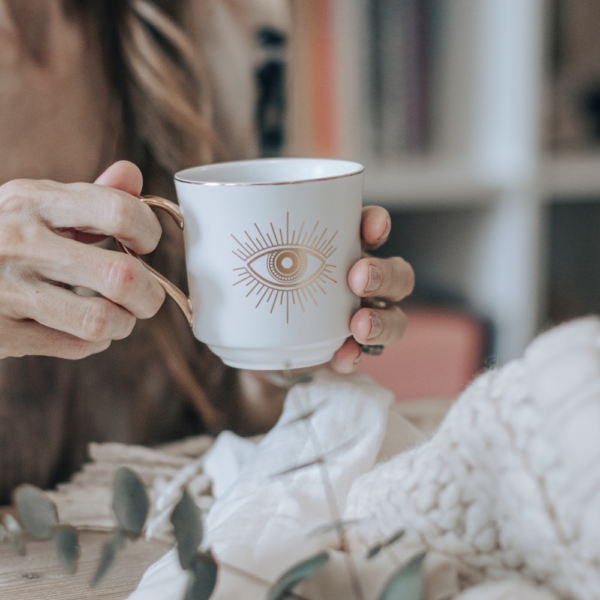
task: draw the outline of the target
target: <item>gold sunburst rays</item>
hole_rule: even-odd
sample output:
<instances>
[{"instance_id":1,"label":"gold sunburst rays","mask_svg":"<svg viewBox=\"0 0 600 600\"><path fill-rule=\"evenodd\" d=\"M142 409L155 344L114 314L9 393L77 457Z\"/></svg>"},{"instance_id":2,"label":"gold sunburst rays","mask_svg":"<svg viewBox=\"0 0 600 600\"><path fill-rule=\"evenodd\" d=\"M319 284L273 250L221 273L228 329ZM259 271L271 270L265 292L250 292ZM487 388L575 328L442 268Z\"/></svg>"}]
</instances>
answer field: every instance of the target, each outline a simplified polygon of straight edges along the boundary
<instances>
[{"instance_id":1,"label":"gold sunburst rays","mask_svg":"<svg viewBox=\"0 0 600 600\"><path fill-rule=\"evenodd\" d=\"M269 228L263 232L255 222L256 235L251 229L252 237L246 229L239 238L231 234L238 247L231 251L238 258L244 262L244 266L234 269L237 279L232 286L243 284L248 290L246 297L255 296L258 300L255 306L257 310L262 303L269 307L271 315L277 306L283 306L285 298L286 316L286 324L290 319L290 306L299 306L304 314L306 304L311 302L318 306L317 297L319 293L327 294L325 286L332 283L338 283L334 276L335 265L328 262L337 249L333 244L337 235L337 231L328 237L328 228L319 228L319 220L310 231L304 220L299 229L290 229L289 211L286 216L285 233L283 228L276 228L273 222L269 222Z\"/></svg>"}]
</instances>

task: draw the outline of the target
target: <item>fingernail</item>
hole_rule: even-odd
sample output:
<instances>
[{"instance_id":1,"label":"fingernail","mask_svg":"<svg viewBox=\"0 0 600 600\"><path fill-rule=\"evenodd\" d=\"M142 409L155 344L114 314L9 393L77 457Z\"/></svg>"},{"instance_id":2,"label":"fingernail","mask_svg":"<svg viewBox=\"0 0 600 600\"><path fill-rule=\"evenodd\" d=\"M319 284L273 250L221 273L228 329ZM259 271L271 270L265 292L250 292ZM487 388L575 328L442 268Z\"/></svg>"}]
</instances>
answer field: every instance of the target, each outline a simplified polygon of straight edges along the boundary
<instances>
[{"instance_id":1,"label":"fingernail","mask_svg":"<svg viewBox=\"0 0 600 600\"><path fill-rule=\"evenodd\" d=\"M367 284L364 290L365 293L375 292L381 286L382 280L382 273L380 269L374 265L369 265L368 272L369 270L369 276Z\"/></svg>"},{"instance_id":2,"label":"fingernail","mask_svg":"<svg viewBox=\"0 0 600 600\"><path fill-rule=\"evenodd\" d=\"M379 240L386 238L389 234L391 230L391 221L390 217L386 217L386 227L384 231L380 237Z\"/></svg>"},{"instance_id":3,"label":"fingernail","mask_svg":"<svg viewBox=\"0 0 600 600\"><path fill-rule=\"evenodd\" d=\"M370 314L371 327L369 335L367 339L370 340L377 338L381 334L383 327L382 319L378 312L372 310Z\"/></svg>"}]
</instances>

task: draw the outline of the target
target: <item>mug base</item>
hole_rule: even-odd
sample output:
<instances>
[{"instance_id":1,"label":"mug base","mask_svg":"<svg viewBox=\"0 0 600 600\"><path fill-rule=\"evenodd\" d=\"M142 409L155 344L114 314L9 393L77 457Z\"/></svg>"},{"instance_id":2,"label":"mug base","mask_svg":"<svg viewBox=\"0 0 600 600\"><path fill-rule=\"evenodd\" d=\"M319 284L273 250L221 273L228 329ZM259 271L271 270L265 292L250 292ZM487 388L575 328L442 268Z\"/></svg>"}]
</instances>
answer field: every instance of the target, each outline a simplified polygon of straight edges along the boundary
<instances>
[{"instance_id":1,"label":"mug base","mask_svg":"<svg viewBox=\"0 0 600 600\"><path fill-rule=\"evenodd\" d=\"M238 369L255 370L279 370L303 368L325 364L331 360L334 354L343 344L347 338L343 337L335 340L302 346L266 348L234 348L207 344L210 350L219 357L227 365Z\"/></svg>"}]
</instances>

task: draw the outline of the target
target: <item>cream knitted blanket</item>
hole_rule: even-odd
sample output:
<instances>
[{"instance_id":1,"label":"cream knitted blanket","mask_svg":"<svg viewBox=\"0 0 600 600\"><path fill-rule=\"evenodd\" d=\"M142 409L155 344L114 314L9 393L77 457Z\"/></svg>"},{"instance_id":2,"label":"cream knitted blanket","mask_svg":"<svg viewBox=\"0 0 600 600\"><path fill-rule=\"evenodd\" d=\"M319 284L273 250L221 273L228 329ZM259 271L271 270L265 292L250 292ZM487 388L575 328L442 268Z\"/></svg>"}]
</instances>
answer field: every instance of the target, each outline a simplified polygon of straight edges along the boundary
<instances>
[{"instance_id":1,"label":"cream knitted blanket","mask_svg":"<svg viewBox=\"0 0 600 600\"><path fill-rule=\"evenodd\" d=\"M490 371L476 379L454 406L436 435L426 444L398 456L357 479L348 495L346 517L366 519L351 531L353 549L358 552L402 526L410 532L405 544L433 550L456 559L465 576L472 582L486 578L519 579L543 583L561 597L589 600L600 599L600 319L589 318L566 324L543 335L531 344L522 360L513 361L500 370Z\"/></svg>"}]
</instances>

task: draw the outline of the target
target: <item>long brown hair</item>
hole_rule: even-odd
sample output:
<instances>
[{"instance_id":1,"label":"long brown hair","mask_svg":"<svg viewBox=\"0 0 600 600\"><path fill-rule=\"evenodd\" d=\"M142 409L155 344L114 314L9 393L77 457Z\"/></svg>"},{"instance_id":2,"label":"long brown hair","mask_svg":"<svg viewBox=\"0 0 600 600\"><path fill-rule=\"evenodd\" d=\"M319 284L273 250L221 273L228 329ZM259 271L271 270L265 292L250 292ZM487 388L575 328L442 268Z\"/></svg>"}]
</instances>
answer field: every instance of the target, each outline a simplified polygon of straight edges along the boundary
<instances>
[{"instance_id":1,"label":"long brown hair","mask_svg":"<svg viewBox=\"0 0 600 600\"><path fill-rule=\"evenodd\" d=\"M121 100L124 137L127 155L141 168L145 180L144 191L174 199L173 174L180 169L225 158L227 154L212 127L212 114L210 80L197 44L193 43L184 24L191 21L192 2L183 0L68 0L67 9L84 11L98 28L106 70L111 84ZM216 430L233 423L225 420L226 404L231 404L231 398L237 395L234 373L222 365L205 347L194 340L176 308L168 300L166 305L151 322L138 324L147 328L175 381L198 412L208 429ZM163 238L158 250L146 258L149 263L184 289L187 285L182 250L181 234L170 220L160 217L163 228ZM194 19L201 18L207 9L208 0L194 0Z\"/></svg>"},{"instance_id":2,"label":"long brown hair","mask_svg":"<svg viewBox=\"0 0 600 600\"><path fill-rule=\"evenodd\" d=\"M163 168L170 176L176 171L185 167L209 162L224 157L225 151L212 127L212 116L210 80L197 45L192 42L183 24L191 11L192 2L179 0L67 0L67 10L79 10L89 15L97 29L102 47L106 72L114 89L121 97L125 131L130 153L142 170ZM206 12L208 1L195 0L193 4L196 15Z\"/></svg>"},{"instance_id":3,"label":"long brown hair","mask_svg":"<svg viewBox=\"0 0 600 600\"><path fill-rule=\"evenodd\" d=\"M11 489L25 481L44 487L65 479L85 461L88 442L116 441L140 444L154 444L208 430L214 431L227 427L243 432L243 412L236 410L241 397L238 372L223 365L205 346L196 340L173 302L167 300L155 318L139 322L129 338L116 342L105 352L76 362L41 356L3 359L0 371L0 503L8 501ZM144 176L144 192L175 199L172 174L179 169L224 157L224 151L211 127L211 94L209 77L197 49L184 28L190 7L202 11L209 0L63 0L65 11L87 22L88 30L99 40L109 84L121 106L123 158L129 158L141 168ZM149 263L185 290L187 286L181 233L173 222L160 216L164 234L157 250L146 258Z\"/></svg>"}]
</instances>

